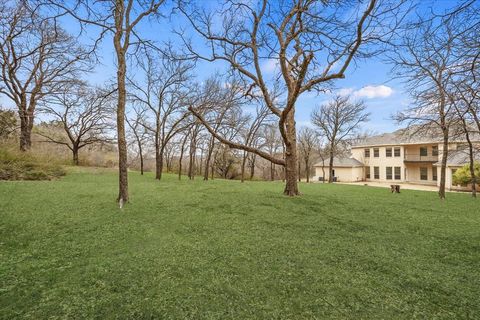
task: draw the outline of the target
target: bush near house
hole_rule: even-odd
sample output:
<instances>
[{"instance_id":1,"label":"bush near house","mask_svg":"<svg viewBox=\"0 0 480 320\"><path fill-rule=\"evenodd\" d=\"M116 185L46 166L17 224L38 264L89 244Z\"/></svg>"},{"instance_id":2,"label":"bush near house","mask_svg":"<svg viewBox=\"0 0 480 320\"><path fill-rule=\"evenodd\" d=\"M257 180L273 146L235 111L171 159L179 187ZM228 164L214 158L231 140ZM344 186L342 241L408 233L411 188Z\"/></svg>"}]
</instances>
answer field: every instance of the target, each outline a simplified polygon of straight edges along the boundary
<instances>
[{"instance_id":1,"label":"bush near house","mask_svg":"<svg viewBox=\"0 0 480 320\"><path fill-rule=\"evenodd\" d=\"M453 183L454 185L458 185L465 186L472 182L472 180L470 170L470 165L468 164L461 168L456 171L453 176ZM474 165L474 169L475 175L476 177L480 177L480 163L478 162L477 161Z\"/></svg>"}]
</instances>

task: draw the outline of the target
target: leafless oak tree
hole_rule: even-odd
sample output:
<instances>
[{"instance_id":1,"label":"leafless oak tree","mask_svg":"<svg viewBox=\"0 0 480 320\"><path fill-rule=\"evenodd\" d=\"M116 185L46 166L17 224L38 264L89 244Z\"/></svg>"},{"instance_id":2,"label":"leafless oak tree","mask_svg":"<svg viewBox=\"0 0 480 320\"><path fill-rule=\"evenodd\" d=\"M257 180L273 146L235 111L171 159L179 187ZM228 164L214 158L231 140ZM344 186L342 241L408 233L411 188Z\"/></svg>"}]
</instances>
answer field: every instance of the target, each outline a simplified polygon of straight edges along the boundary
<instances>
[{"instance_id":1,"label":"leafless oak tree","mask_svg":"<svg viewBox=\"0 0 480 320\"><path fill-rule=\"evenodd\" d=\"M14 102L17 108L20 120L20 150L25 151L31 148L31 134L34 122L36 109L39 102L48 95L56 92L67 83L77 78L82 71L87 69L88 53L78 45L75 39L53 21L40 15L34 7L30 7L28 1L14 1L0 4L0 92Z\"/></svg>"},{"instance_id":2,"label":"leafless oak tree","mask_svg":"<svg viewBox=\"0 0 480 320\"><path fill-rule=\"evenodd\" d=\"M336 95L331 101L322 105L313 111L311 116L311 120L313 124L318 130L320 134L327 140L329 152L329 183L333 182L333 162L334 156L337 152L340 145L356 135L359 130L359 125L368 120L370 114L366 112L366 105L361 101L352 101L350 96Z\"/></svg>"},{"instance_id":3,"label":"leafless oak tree","mask_svg":"<svg viewBox=\"0 0 480 320\"><path fill-rule=\"evenodd\" d=\"M318 138L318 133L313 129L308 127L304 127L300 129L298 139L299 153L303 161L305 166L305 170L306 182L310 182L310 175L312 163L311 162L313 158L315 150L317 150L320 146L320 142Z\"/></svg>"},{"instance_id":4,"label":"leafless oak tree","mask_svg":"<svg viewBox=\"0 0 480 320\"><path fill-rule=\"evenodd\" d=\"M127 62L127 54L132 46L152 47L152 43L142 37L136 32L136 28L142 20L152 16L160 17L160 7L164 4L165 0L110 0L100 1L78 0L66 2L59 0L43 0L48 4L52 5L58 10L57 17L64 15L68 15L79 21L82 27L88 25L100 29L96 44L102 40L105 35L109 34L113 35L113 44L116 56L117 76L117 106L116 110L117 116L117 133L119 164L119 192L117 200L121 209L129 200L128 187L127 147L125 131L125 112L127 95L126 88Z\"/></svg>"},{"instance_id":5,"label":"leafless oak tree","mask_svg":"<svg viewBox=\"0 0 480 320\"><path fill-rule=\"evenodd\" d=\"M231 147L254 153L284 167L286 172L285 195L294 196L299 194L297 180L297 137L295 120L296 102L303 93L313 90L321 91L331 85L332 80L344 78L347 69L358 56L366 57L374 54L374 50L368 50L370 44L387 39L401 17L400 11L401 1L392 2L371 0L366 3L333 2L306 0L271 2L265 0L253 3L232 0L226 2L219 12L206 12L180 2L179 9L190 22L197 34L206 42L209 52L197 49L181 30L179 33L191 58L209 61L222 61L227 63L232 71L241 77L247 89L244 95L259 97L278 121L278 126L285 148L285 158L273 157L257 148L229 141L209 130L217 139ZM278 65L278 72L270 77L265 70L264 65L269 62ZM195 109L191 110L208 128L208 124ZM352 6L356 13L351 15L345 15L346 9L351 10ZM219 26L215 22L220 21Z\"/></svg>"},{"instance_id":6,"label":"leafless oak tree","mask_svg":"<svg viewBox=\"0 0 480 320\"><path fill-rule=\"evenodd\" d=\"M48 140L46 142L64 145L72 151L73 161L75 165L79 165L79 151L86 146L97 143L106 142L114 142L110 136L110 132L113 128L112 119L113 110L111 100L113 91L97 88L96 89L90 88L85 84L76 85L65 87L64 91L51 96L38 108L41 112L53 116L54 120L48 124L41 127L35 132ZM60 127L62 134L57 131Z\"/></svg>"}]
</instances>

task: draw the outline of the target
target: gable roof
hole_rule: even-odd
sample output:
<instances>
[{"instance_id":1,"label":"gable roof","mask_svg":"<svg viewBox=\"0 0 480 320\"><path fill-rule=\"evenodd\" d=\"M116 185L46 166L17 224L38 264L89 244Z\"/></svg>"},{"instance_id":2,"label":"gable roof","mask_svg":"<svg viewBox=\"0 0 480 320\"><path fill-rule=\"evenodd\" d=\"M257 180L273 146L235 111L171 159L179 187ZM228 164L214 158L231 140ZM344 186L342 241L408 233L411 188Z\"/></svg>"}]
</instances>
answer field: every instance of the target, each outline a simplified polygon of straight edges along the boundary
<instances>
[{"instance_id":1,"label":"gable roof","mask_svg":"<svg viewBox=\"0 0 480 320\"><path fill-rule=\"evenodd\" d=\"M334 157L333 162L333 167L363 167L364 165L363 163L353 158L348 158L344 157L342 158L338 157ZM328 167L329 165L329 160L327 159L323 165L323 162L320 162L314 165L314 167Z\"/></svg>"},{"instance_id":2,"label":"gable roof","mask_svg":"<svg viewBox=\"0 0 480 320\"><path fill-rule=\"evenodd\" d=\"M365 138L360 140L352 145L353 148L376 146L400 145L417 144L440 143L443 141L442 134L438 128L428 128L426 129L419 126L413 126L411 127L397 130L391 133L386 133ZM450 142L458 142L465 141L464 135L456 135L452 134L450 137ZM473 132L469 134L472 141L480 141L480 134Z\"/></svg>"}]
</instances>

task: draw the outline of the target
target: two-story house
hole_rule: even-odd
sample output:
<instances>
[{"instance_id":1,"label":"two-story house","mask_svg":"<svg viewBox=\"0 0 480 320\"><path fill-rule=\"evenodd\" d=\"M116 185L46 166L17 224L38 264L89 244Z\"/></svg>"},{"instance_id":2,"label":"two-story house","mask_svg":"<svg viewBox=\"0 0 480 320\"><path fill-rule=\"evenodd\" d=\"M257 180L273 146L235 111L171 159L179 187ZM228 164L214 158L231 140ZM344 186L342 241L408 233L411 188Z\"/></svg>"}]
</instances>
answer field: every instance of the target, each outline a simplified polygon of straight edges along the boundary
<instances>
[{"instance_id":1,"label":"two-story house","mask_svg":"<svg viewBox=\"0 0 480 320\"><path fill-rule=\"evenodd\" d=\"M390 183L394 182L431 185L439 185L440 163L443 151L443 144L441 138L432 134L412 134L404 129L367 138L351 146L351 158L334 158L333 173L336 181L346 182L365 181L372 181ZM457 138L451 138L447 162L446 187L452 190L452 175L456 170L469 162L469 154L465 147L465 142ZM315 164L315 175L314 180L328 179L328 160ZM480 142L480 137L474 136L476 143ZM476 156L476 160L480 162L480 152Z\"/></svg>"}]
</instances>

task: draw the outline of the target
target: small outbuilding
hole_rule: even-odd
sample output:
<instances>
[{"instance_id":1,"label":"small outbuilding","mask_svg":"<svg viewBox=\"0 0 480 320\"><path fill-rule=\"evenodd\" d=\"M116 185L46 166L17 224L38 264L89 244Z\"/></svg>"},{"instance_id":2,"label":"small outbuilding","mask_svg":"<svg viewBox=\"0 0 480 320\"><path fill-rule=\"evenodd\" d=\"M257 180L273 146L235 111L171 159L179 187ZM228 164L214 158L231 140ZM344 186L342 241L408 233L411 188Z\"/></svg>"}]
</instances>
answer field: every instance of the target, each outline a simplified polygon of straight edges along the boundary
<instances>
[{"instance_id":1,"label":"small outbuilding","mask_svg":"<svg viewBox=\"0 0 480 320\"><path fill-rule=\"evenodd\" d=\"M335 157L333 161L333 180L340 182L351 182L362 181L364 176L364 164L361 162L353 158L345 158ZM313 177L313 181L328 181L329 177L329 161L327 158L326 160L318 163L314 165L315 171L315 176Z\"/></svg>"}]
</instances>

